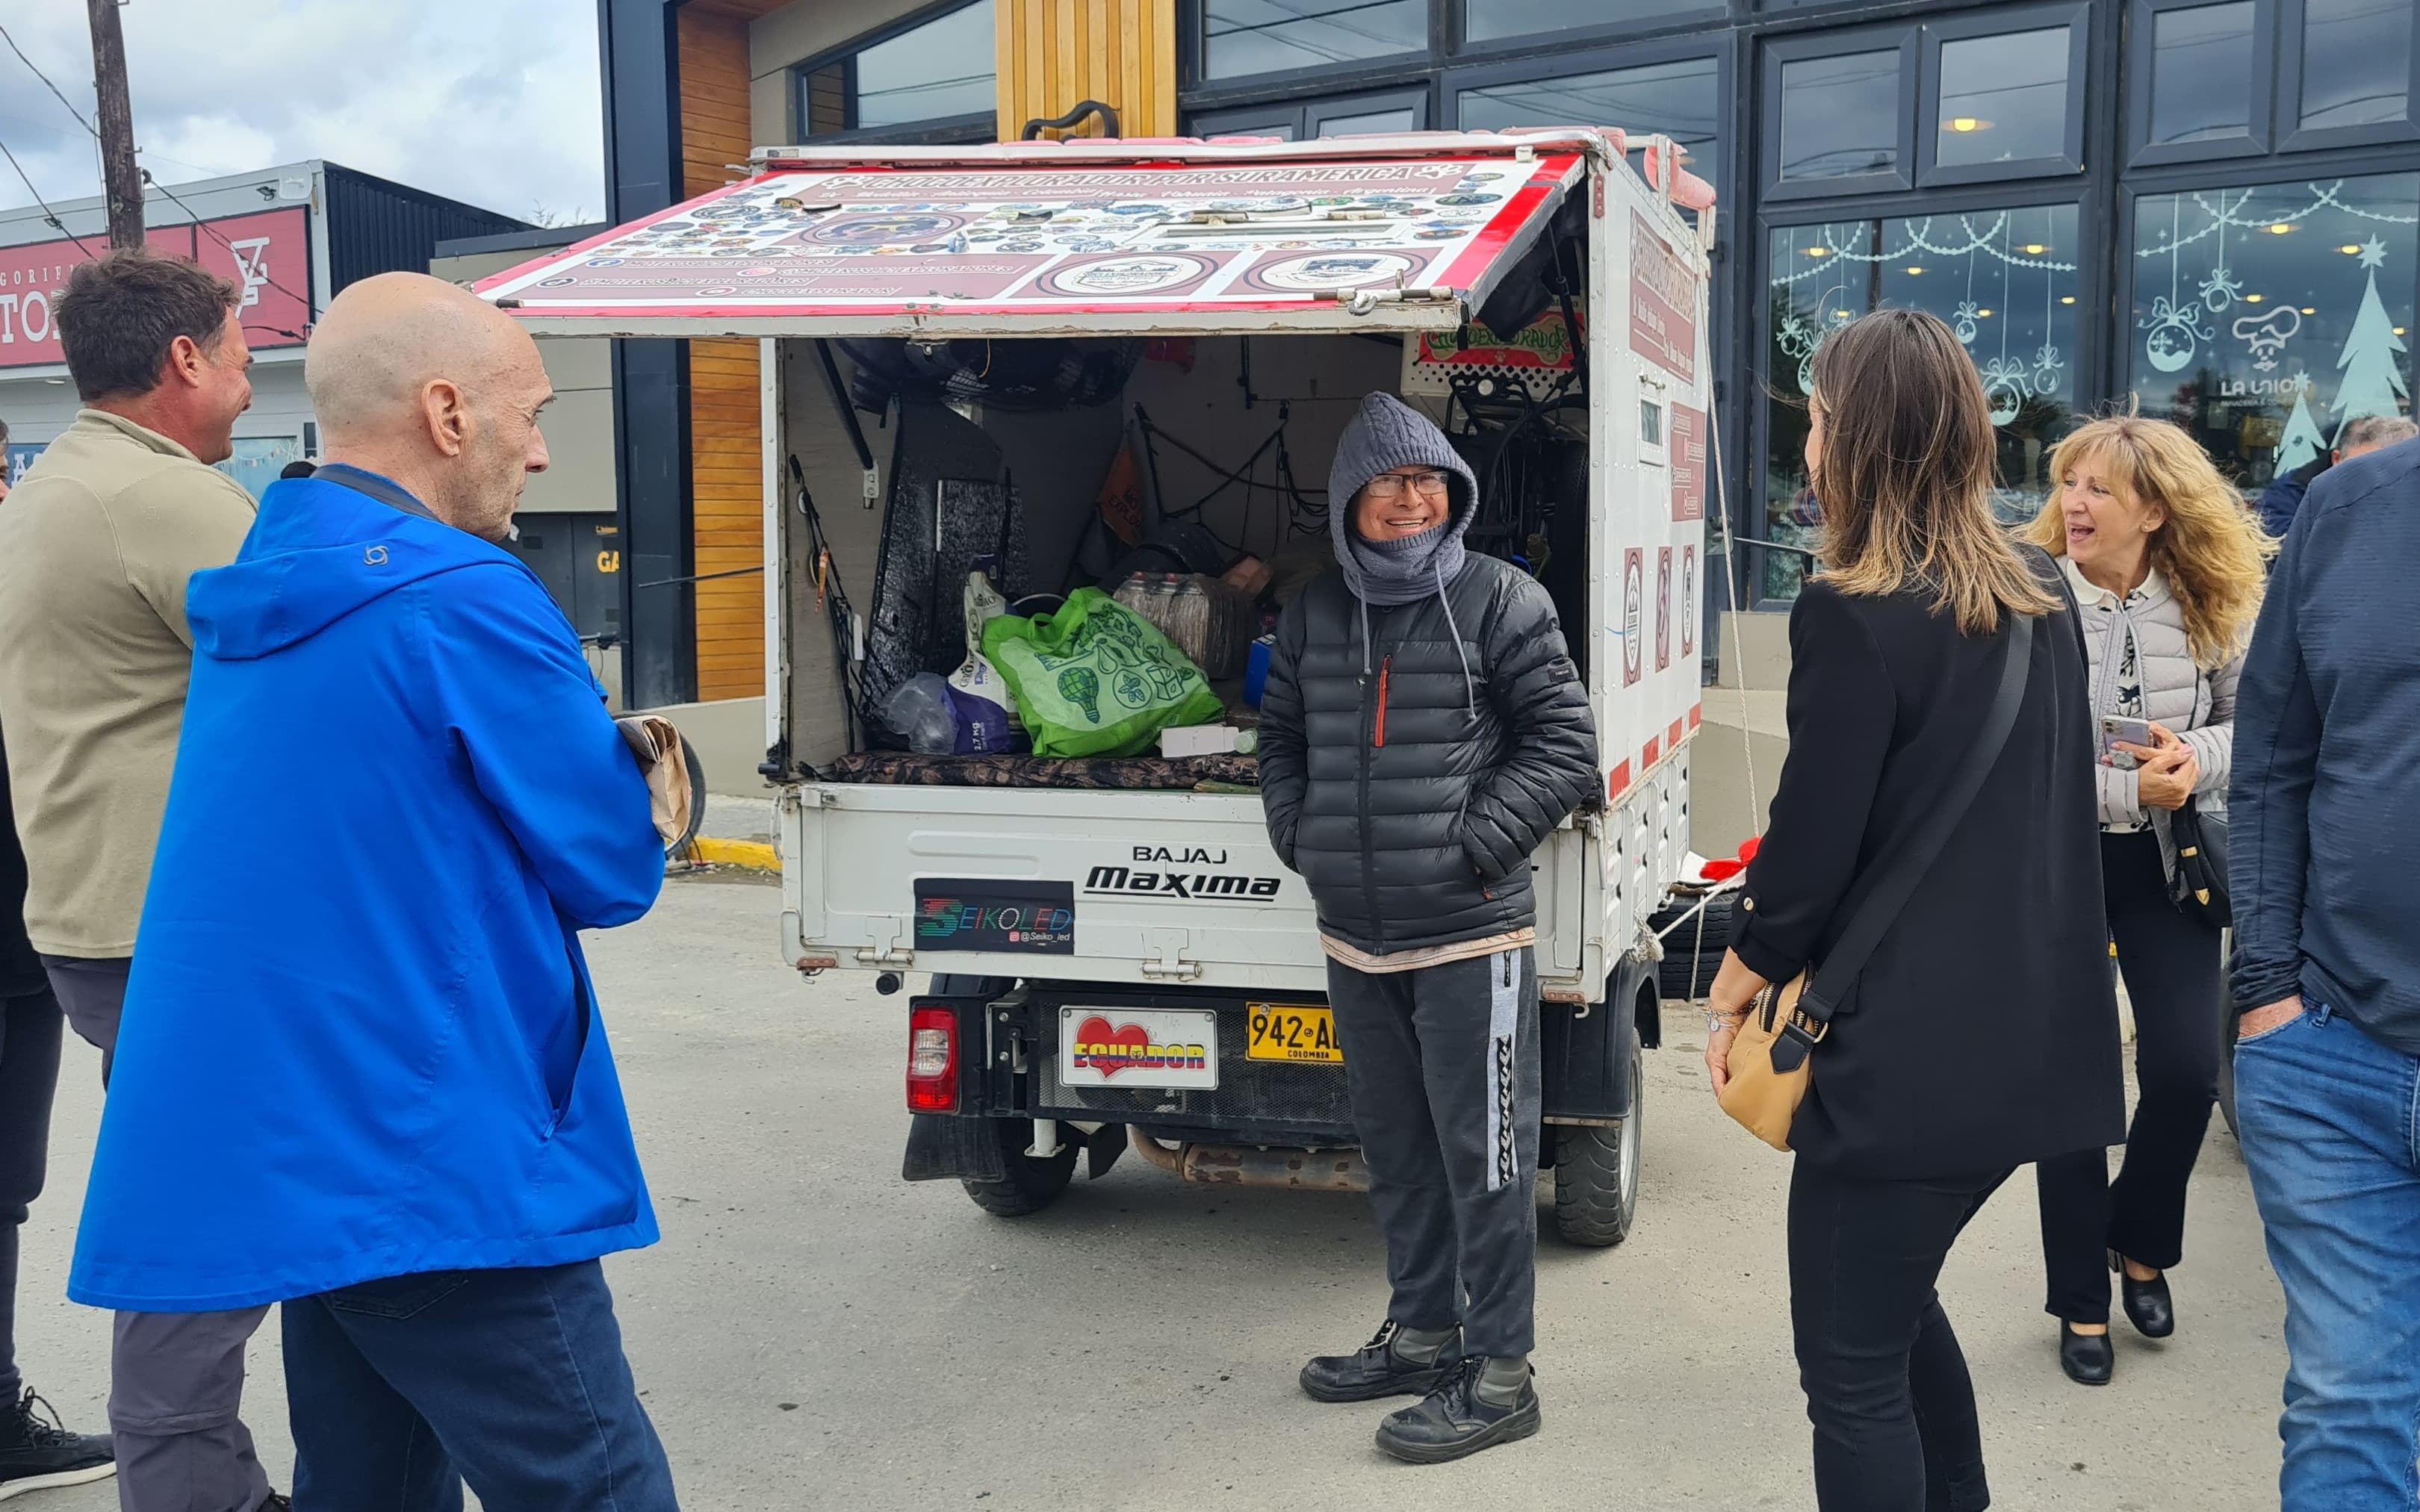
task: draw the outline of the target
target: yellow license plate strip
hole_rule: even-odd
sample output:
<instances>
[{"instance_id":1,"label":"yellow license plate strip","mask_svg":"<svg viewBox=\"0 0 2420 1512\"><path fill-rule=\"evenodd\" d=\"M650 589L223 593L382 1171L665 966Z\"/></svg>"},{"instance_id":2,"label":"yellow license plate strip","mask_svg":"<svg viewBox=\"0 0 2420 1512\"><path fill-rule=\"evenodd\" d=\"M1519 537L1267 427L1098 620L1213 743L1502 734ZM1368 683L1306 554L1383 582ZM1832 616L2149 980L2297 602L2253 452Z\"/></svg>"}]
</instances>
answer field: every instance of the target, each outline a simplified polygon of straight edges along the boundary
<instances>
[{"instance_id":1,"label":"yellow license plate strip","mask_svg":"<svg viewBox=\"0 0 2420 1512\"><path fill-rule=\"evenodd\" d=\"M1248 1005L1248 1060L1340 1065L1345 1060L1330 1010L1323 1006L1249 1001Z\"/></svg>"}]
</instances>

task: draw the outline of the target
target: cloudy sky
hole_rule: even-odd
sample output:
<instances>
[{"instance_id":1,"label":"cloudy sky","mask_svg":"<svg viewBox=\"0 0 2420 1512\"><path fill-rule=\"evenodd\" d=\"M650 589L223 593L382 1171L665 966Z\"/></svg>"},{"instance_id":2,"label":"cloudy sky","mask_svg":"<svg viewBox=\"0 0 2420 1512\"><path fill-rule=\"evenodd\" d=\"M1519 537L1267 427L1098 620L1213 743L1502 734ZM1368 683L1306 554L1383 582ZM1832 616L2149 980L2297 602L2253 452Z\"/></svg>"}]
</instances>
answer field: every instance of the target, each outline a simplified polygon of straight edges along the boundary
<instances>
[{"instance_id":1,"label":"cloudy sky","mask_svg":"<svg viewBox=\"0 0 2420 1512\"><path fill-rule=\"evenodd\" d=\"M122 8L139 162L168 184L318 157L527 220L541 211L562 223L602 218L604 200L596 0L131 0ZM10 51L0 45L0 136L45 201L98 195L101 182L93 139ZM88 120L93 116L92 65L85 6L80 0L0 0L0 26ZM0 208L32 203L26 185L0 160Z\"/></svg>"}]
</instances>

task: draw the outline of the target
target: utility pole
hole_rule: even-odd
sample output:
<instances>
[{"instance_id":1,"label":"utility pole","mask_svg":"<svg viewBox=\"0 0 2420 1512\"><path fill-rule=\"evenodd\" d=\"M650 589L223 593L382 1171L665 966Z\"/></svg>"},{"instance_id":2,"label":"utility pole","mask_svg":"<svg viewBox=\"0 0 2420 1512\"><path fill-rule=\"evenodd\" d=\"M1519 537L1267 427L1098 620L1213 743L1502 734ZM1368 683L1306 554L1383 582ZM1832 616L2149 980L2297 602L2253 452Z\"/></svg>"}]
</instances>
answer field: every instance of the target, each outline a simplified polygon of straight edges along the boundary
<instances>
[{"instance_id":1,"label":"utility pole","mask_svg":"<svg viewBox=\"0 0 2420 1512\"><path fill-rule=\"evenodd\" d=\"M102 162L110 242L114 250L138 249L146 245L144 194L136 162L123 39L116 0L86 0L94 60L98 123Z\"/></svg>"}]
</instances>

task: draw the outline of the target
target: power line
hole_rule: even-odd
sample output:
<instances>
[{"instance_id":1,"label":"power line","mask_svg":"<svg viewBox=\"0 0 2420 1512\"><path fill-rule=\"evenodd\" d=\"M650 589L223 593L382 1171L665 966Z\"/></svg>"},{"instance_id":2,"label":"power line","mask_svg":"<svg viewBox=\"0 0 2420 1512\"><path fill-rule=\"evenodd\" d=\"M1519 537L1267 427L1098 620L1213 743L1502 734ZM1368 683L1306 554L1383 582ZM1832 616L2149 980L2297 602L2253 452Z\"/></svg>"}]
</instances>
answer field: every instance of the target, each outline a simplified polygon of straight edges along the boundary
<instances>
[{"instance_id":1,"label":"power line","mask_svg":"<svg viewBox=\"0 0 2420 1512\"><path fill-rule=\"evenodd\" d=\"M9 49L29 70L33 72L86 131L98 140L100 133L60 89L31 60L16 43L4 25L0 25L0 40L5 40Z\"/></svg>"},{"instance_id":2,"label":"power line","mask_svg":"<svg viewBox=\"0 0 2420 1512\"><path fill-rule=\"evenodd\" d=\"M5 157L38 206L42 211L47 224L63 232L88 256L98 256L83 239L68 229L64 222L44 200L4 141L0 141L0 157Z\"/></svg>"},{"instance_id":3,"label":"power line","mask_svg":"<svg viewBox=\"0 0 2420 1512\"><path fill-rule=\"evenodd\" d=\"M160 181L146 168L141 171L144 183L162 192L182 209L198 230L206 231L240 263L240 257L231 241L213 224L205 221L169 187ZM264 274L260 281L301 303L305 312L307 325L313 313L310 301L276 280ZM278 327L263 325L256 328L301 340L308 339L304 333Z\"/></svg>"}]
</instances>

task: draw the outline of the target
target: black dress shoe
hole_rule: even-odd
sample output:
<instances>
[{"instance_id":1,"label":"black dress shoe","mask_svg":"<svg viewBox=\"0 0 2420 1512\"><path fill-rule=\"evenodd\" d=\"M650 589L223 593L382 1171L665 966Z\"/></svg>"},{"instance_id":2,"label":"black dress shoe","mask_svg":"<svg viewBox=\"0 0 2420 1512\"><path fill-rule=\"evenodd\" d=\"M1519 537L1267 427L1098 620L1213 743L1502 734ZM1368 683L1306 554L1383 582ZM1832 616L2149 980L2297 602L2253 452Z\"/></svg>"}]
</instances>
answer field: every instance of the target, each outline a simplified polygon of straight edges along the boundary
<instances>
[{"instance_id":1,"label":"black dress shoe","mask_svg":"<svg viewBox=\"0 0 2420 1512\"><path fill-rule=\"evenodd\" d=\"M1364 1348L1351 1355L1313 1357L1302 1369L1298 1381L1306 1395L1325 1402L1364 1401L1403 1395L1424 1396L1444 1381L1459 1362L1460 1334L1445 1342L1435 1356L1426 1361L1406 1360L1395 1348L1402 1325L1388 1319Z\"/></svg>"},{"instance_id":2,"label":"black dress shoe","mask_svg":"<svg viewBox=\"0 0 2420 1512\"><path fill-rule=\"evenodd\" d=\"M2078 1334L2068 1321L2061 1319L2059 1356L2062 1368L2069 1378L2083 1385L2105 1385L2111 1381L2114 1369L2114 1346L2108 1333L2092 1335Z\"/></svg>"},{"instance_id":3,"label":"black dress shoe","mask_svg":"<svg viewBox=\"0 0 2420 1512\"><path fill-rule=\"evenodd\" d=\"M1490 1402L1478 1390L1487 1359L1481 1355L1455 1362L1445 1380L1418 1405L1388 1415L1375 1433L1376 1446L1395 1458L1419 1464L1443 1463L1536 1434L1542 1424L1542 1411L1533 1381L1526 1380L1511 1403Z\"/></svg>"},{"instance_id":4,"label":"black dress shoe","mask_svg":"<svg viewBox=\"0 0 2420 1512\"><path fill-rule=\"evenodd\" d=\"M2137 1281L2124 1269L2124 1257L2112 1252L2111 1262L2120 1280L2119 1291L2123 1309L2137 1332L2149 1338L2166 1338L2174 1333L2175 1323L2172 1297L2164 1273L2148 1281Z\"/></svg>"}]
</instances>

